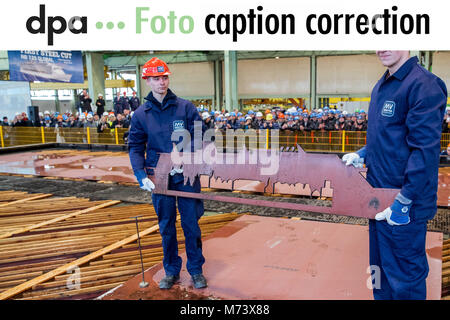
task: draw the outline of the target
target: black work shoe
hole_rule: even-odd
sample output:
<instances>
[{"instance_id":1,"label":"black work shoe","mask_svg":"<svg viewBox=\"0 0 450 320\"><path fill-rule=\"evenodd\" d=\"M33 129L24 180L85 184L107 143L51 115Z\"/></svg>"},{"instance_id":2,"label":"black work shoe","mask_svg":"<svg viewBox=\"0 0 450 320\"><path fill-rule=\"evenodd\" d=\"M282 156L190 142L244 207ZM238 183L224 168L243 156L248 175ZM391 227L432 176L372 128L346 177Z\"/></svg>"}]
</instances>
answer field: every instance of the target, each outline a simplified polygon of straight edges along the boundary
<instances>
[{"instance_id":1,"label":"black work shoe","mask_svg":"<svg viewBox=\"0 0 450 320\"><path fill-rule=\"evenodd\" d=\"M179 275L175 276L171 275L166 275L159 283L159 288L162 289L169 289L180 279Z\"/></svg>"},{"instance_id":2,"label":"black work shoe","mask_svg":"<svg viewBox=\"0 0 450 320\"><path fill-rule=\"evenodd\" d=\"M192 278L194 285L195 288L198 289L207 287L207 282L203 274L196 274L198 275L193 275Z\"/></svg>"}]
</instances>

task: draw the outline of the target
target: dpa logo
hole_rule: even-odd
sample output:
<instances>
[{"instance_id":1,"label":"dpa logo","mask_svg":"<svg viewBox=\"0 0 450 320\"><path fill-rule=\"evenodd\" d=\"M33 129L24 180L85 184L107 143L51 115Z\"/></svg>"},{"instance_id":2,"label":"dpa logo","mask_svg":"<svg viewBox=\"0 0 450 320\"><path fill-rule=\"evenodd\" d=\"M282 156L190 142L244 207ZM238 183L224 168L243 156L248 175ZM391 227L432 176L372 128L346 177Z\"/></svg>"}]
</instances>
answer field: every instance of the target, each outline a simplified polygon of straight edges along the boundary
<instances>
[{"instance_id":1,"label":"dpa logo","mask_svg":"<svg viewBox=\"0 0 450 320\"><path fill-rule=\"evenodd\" d=\"M26 23L26 27L28 31L32 34L46 34L46 27L47 25L48 39L48 45L53 47L54 41L54 34L63 34L68 28L71 33L76 34L87 34L87 16L75 16L71 18L67 21L64 17L60 16L49 16L46 21L45 7L44 3L39 6L39 16L32 16L27 19ZM78 24L78 27L75 25Z\"/></svg>"},{"instance_id":2,"label":"dpa logo","mask_svg":"<svg viewBox=\"0 0 450 320\"><path fill-rule=\"evenodd\" d=\"M173 122L173 130L175 131L179 130L183 130L184 128L184 121L182 120L176 120L174 121Z\"/></svg>"},{"instance_id":3,"label":"dpa logo","mask_svg":"<svg viewBox=\"0 0 450 320\"><path fill-rule=\"evenodd\" d=\"M385 101L381 112L381 115L386 117L390 117L394 116L395 112L395 102L391 101Z\"/></svg>"}]
</instances>

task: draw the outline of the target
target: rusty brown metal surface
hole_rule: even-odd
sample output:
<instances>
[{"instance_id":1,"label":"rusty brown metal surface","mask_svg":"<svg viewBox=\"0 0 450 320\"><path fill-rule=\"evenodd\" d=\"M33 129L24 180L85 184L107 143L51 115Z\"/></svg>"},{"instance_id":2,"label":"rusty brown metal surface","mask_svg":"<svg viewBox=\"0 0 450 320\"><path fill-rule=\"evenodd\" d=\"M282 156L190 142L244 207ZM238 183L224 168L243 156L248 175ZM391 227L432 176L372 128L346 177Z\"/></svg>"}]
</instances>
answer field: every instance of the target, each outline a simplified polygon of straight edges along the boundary
<instances>
[{"instance_id":1,"label":"rusty brown metal surface","mask_svg":"<svg viewBox=\"0 0 450 320\"><path fill-rule=\"evenodd\" d=\"M371 290L367 283L370 278L369 261L368 226L362 226L245 215L229 223L208 236L203 243L203 251L206 258L204 273L208 281L208 289L195 290L185 267L186 255L182 254L183 264L180 283L170 290L162 291L157 288L157 284L164 275L161 263L145 271L145 280L151 284L148 288L140 289L139 284L142 278L139 274L103 299L203 299L207 298L228 299L347 299L373 299ZM441 299L442 247L442 233L427 232L426 249L430 271L427 280L427 299Z\"/></svg>"},{"instance_id":2,"label":"rusty brown metal surface","mask_svg":"<svg viewBox=\"0 0 450 320\"><path fill-rule=\"evenodd\" d=\"M286 203L228 197L213 195L197 194L168 190L169 173L175 166L172 161L174 155L164 153L160 155L155 174L152 178L156 186L154 193L176 196L195 198L253 205L274 207L367 218L374 218L378 212L391 205L399 189L372 188L362 175L368 169L358 169L351 166L345 166L338 156L333 154L321 154L305 153L298 144L296 152L279 152L278 164L279 169L272 174L262 175L261 170L262 166L258 164L239 164L238 159L250 159L250 152L245 149L231 155L232 161L222 164L209 164L202 162L196 165L195 160L198 155L191 154L190 164L184 162L183 169L185 183L193 183L196 176L206 175L221 181L233 183L238 180L257 181L264 186L264 192L273 192L273 187L276 183L288 185L295 185L300 184L309 188L312 196L315 192L320 193L323 188L332 189L332 207L306 205L302 204ZM218 151L214 150L211 154L225 158Z\"/></svg>"},{"instance_id":3,"label":"rusty brown metal surface","mask_svg":"<svg viewBox=\"0 0 450 320\"><path fill-rule=\"evenodd\" d=\"M450 167L441 167L443 168L439 168L438 181L438 197L437 202L438 206L449 207L450 207Z\"/></svg>"},{"instance_id":4,"label":"rusty brown metal surface","mask_svg":"<svg viewBox=\"0 0 450 320\"><path fill-rule=\"evenodd\" d=\"M294 162L288 167L280 169L288 174L292 172L292 176L298 176L308 171L317 178L321 174L325 177L315 186L308 183L307 177L301 179L295 183L288 183L272 180L279 177L272 177L268 184L267 178L250 173L252 165L237 165L219 170L207 166L200 170L201 187L210 189L249 191L262 193L310 196L335 198L336 179L346 178L345 173L336 166L341 165L337 156L331 155L306 154L311 161L303 162L298 162L295 156L302 158L301 154L293 152L283 152L282 157ZM132 171L127 153L119 152L96 152L65 150L48 150L41 152L30 152L9 154L0 156L0 173L30 175L116 182L137 183ZM439 168L438 206L450 207L450 168ZM326 173L325 169L318 172L315 167L310 165L314 160L311 156L327 157L324 165L334 162ZM362 178L352 173L350 181L358 181ZM236 177L235 172L244 173L242 177ZM365 176L365 169L356 171ZM305 208L296 207L300 210L308 210ZM324 208L319 208L325 212L329 211ZM361 184L366 185L365 180L362 180ZM215 170L211 176L212 169ZM231 173L234 176L228 177Z\"/></svg>"},{"instance_id":5,"label":"rusty brown metal surface","mask_svg":"<svg viewBox=\"0 0 450 320\"><path fill-rule=\"evenodd\" d=\"M0 172L6 173L55 177L59 177L90 180L98 180L120 182L136 182L127 154L123 154L123 156L115 156L112 152L97 153L81 152L69 150L63 152L59 151L32 152L6 155L0 156Z\"/></svg>"}]
</instances>

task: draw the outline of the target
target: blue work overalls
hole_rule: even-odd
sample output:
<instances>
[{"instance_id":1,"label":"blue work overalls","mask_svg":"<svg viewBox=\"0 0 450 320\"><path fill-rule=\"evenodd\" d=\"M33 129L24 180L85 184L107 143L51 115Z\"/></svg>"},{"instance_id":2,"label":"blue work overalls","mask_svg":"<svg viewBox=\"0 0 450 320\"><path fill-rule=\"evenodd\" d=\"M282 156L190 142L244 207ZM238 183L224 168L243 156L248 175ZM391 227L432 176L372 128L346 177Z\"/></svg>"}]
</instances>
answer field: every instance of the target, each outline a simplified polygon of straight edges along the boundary
<instances>
[{"instance_id":1,"label":"blue work overalls","mask_svg":"<svg viewBox=\"0 0 450 320\"><path fill-rule=\"evenodd\" d=\"M159 153L168 153L172 151L173 144L171 137L173 131L183 129L188 130L193 138L194 121L202 121L194 105L189 101L179 98L169 89L162 103L158 102L151 93L144 99L148 100L135 111L131 121L131 126L128 140L130 161L136 176L142 176L142 171L146 171L144 175L153 175L152 168L156 167L159 157ZM181 219L181 225L184 233L187 258L187 270L192 275L202 273L202 266L205 261L202 251L201 231L197 222L204 213L203 200L152 194L152 200L158 219L164 254L163 263L166 275L178 275L181 269L182 261L178 254L178 246L175 223L176 219L176 200ZM183 174L176 174L169 177L169 189L190 192L200 192L200 184L198 176L192 187L190 184L184 185L184 179Z\"/></svg>"},{"instance_id":2,"label":"blue work overalls","mask_svg":"<svg viewBox=\"0 0 450 320\"><path fill-rule=\"evenodd\" d=\"M447 90L443 81L419 65L416 56L408 60L392 75L387 78L388 70L377 83L372 92L368 116L367 145L358 152L365 160L368 182L375 188L399 188L402 195L412 200L410 215L411 222L407 225L391 226L385 221L369 220L370 246L370 265L379 267L381 272L381 284L379 288L374 287L373 293L375 299L426 299L426 278L429 272L425 249L425 240L428 220L433 218L437 210L438 171L440 150L441 128L447 100Z\"/></svg>"}]
</instances>

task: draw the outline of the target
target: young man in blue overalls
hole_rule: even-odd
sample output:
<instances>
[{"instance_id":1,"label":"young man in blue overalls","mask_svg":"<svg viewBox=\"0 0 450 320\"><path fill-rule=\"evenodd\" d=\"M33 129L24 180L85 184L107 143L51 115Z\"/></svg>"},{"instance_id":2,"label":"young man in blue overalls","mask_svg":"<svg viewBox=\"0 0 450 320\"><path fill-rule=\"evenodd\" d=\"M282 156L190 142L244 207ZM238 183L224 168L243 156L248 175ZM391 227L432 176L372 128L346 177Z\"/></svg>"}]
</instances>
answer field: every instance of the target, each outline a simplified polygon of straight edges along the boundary
<instances>
[{"instance_id":1,"label":"young man in blue overalls","mask_svg":"<svg viewBox=\"0 0 450 320\"><path fill-rule=\"evenodd\" d=\"M441 133L441 128L447 100L447 90L443 81L419 65L417 57L409 57L409 51L377 51L377 55L387 70L372 91L368 114L367 145L356 152L344 155L343 160L348 165L361 166L365 162L367 169L367 180L375 188L396 188L401 189L392 205L376 215L374 220L369 220L370 254L370 265L380 267L380 286L373 288L374 299L426 299L426 279L429 271L425 247L427 221L433 218L437 210L438 171Z\"/></svg>"},{"instance_id":2,"label":"young man in blue overalls","mask_svg":"<svg viewBox=\"0 0 450 320\"><path fill-rule=\"evenodd\" d=\"M194 105L190 102L176 96L169 88L169 78L170 72L166 63L157 58L152 58L143 67L142 78L146 80L151 89L144 104L136 109L131 121L131 127L128 139L130 161L135 175L141 188L151 192L155 186L148 176L153 174L153 169L157 164L159 157L159 153L171 153L173 146L171 137L173 130L188 130L194 138L194 121L202 121ZM152 202L157 214L164 254L163 263L166 275L159 284L160 289L170 289L179 279L182 261L178 254L178 246L176 232L176 201L177 201L184 233L187 258L187 269L192 278L195 288L203 288L207 286L206 280L202 273L202 266L205 261L202 252L201 232L198 221L204 212L203 200L152 194ZM200 183L197 177L192 187L189 183L184 186L184 177L181 169L175 169L170 173L169 182L169 189L188 192L200 192Z\"/></svg>"}]
</instances>

